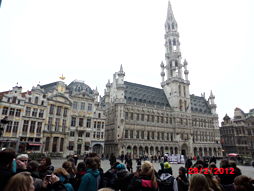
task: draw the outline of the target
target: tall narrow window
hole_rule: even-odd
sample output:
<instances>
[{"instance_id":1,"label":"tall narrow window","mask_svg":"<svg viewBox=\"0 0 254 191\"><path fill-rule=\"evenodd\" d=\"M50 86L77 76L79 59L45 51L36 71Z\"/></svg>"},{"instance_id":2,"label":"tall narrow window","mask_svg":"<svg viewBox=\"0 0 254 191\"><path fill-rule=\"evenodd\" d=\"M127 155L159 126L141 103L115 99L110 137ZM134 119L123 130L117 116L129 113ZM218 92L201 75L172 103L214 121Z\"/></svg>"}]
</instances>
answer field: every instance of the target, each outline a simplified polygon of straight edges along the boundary
<instances>
[{"instance_id":1,"label":"tall narrow window","mask_svg":"<svg viewBox=\"0 0 254 191\"><path fill-rule=\"evenodd\" d=\"M32 114L33 117L37 117L38 109L36 108L34 108Z\"/></svg>"},{"instance_id":2,"label":"tall narrow window","mask_svg":"<svg viewBox=\"0 0 254 191\"><path fill-rule=\"evenodd\" d=\"M15 121L13 125L13 130L12 131L13 133L17 133L19 124L19 122Z\"/></svg>"},{"instance_id":3,"label":"tall narrow window","mask_svg":"<svg viewBox=\"0 0 254 191\"><path fill-rule=\"evenodd\" d=\"M89 117L87 120L86 126L87 128L91 128L91 119Z\"/></svg>"},{"instance_id":4,"label":"tall narrow window","mask_svg":"<svg viewBox=\"0 0 254 191\"><path fill-rule=\"evenodd\" d=\"M182 101L180 98L179 103L179 108L181 112L183 110Z\"/></svg>"},{"instance_id":5,"label":"tall narrow window","mask_svg":"<svg viewBox=\"0 0 254 191\"><path fill-rule=\"evenodd\" d=\"M181 96L181 85L178 85L179 96Z\"/></svg>"},{"instance_id":6,"label":"tall narrow window","mask_svg":"<svg viewBox=\"0 0 254 191\"><path fill-rule=\"evenodd\" d=\"M81 102L81 108L79 109L84 110L85 110L85 103L83 102Z\"/></svg>"},{"instance_id":7,"label":"tall narrow window","mask_svg":"<svg viewBox=\"0 0 254 191\"><path fill-rule=\"evenodd\" d=\"M14 108L11 108L9 112L9 114L10 116L14 116L15 110Z\"/></svg>"},{"instance_id":8,"label":"tall narrow window","mask_svg":"<svg viewBox=\"0 0 254 191\"><path fill-rule=\"evenodd\" d=\"M30 125L30 129L29 132L31 133L35 133L35 129L36 121L31 121Z\"/></svg>"},{"instance_id":9,"label":"tall narrow window","mask_svg":"<svg viewBox=\"0 0 254 191\"><path fill-rule=\"evenodd\" d=\"M10 121L7 125L6 132L10 133L12 130L12 125L13 121Z\"/></svg>"},{"instance_id":10,"label":"tall narrow window","mask_svg":"<svg viewBox=\"0 0 254 191\"><path fill-rule=\"evenodd\" d=\"M16 109L15 117L16 115L16 117L20 117L21 111L21 109Z\"/></svg>"},{"instance_id":11,"label":"tall narrow window","mask_svg":"<svg viewBox=\"0 0 254 191\"><path fill-rule=\"evenodd\" d=\"M82 127L83 125L84 118L83 120L83 118L79 118L79 126Z\"/></svg>"},{"instance_id":12,"label":"tall narrow window","mask_svg":"<svg viewBox=\"0 0 254 191\"><path fill-rule=\"evenodd\" d=\"M90 102L88 105L88 111L92 111L92 104Z\"/></svg>"},{"instance_id":13,"label":"tall narrow window","mask_svg":"<svg viewBox=\"0 0 254 191\"><path fill-rule=\"evenodd\" d=\"M42 122L38 122L37 125L36 133L40 134L42 130Z\"/></svg>"},{"instance_id":14,"label":"tall narrow window","mask_svg":"<svg viewBox=\"0 0 254 191\"><path fill-rule=\"evenodd\" d=\"M27 132L29 124L29 121L28 120L24 120L22 131L23 132Z\"/></svg>"},{"instance_id":15,"label":"tall narrow window","mask_svg":"<svg viewBox=\"0 0 254 191\"><path fill-rule=\"evenodd\" d=\"M44 110L42 109L40 109L39 114L39 118L43 118L44 114Z\"/></svg>"},{"instance_id":16,"label":"tall narrow window","mask_svg":"<svg viewBox=\"0 0 254 191\"><path fill-rule=\"evenodd\" d=\"M12 103L16 103L17 99L17 97L13 97L12 99Z\"/></svg>"},{"instance_id":17,"label":"tall narrow window","mask_svg":"<svg viewBox=\"0 0 254 191\"><path fill-rule=\"evenodd\" d=\"M76 126L76 117L72 117L71 120L71 126L74 127Z\"/></svg>"},{"instance_id":18,"label":"tall narrow window","mask_svg":"<svg viewBox=\"0 0 254 191\"><path fill-rule=\"evenodd\" d=\"M57 110L56 115L60 116L61 114L62 107L61 106L57 106Z\"/></svg>"},{"instance_id":19,"label":"tall narrow window","mask_svg":"<svg viewBox=\"0 0 254 191\"><path fill-rule=\"evenodd\" d=\"M50 109L49 114L54 114L54 108L55 106L54 105L50 105Z\"/></svg>"},{"instance_id":20,"label":"tall narrow window","mask_svg":"<svg viewBox=\"0 0 254 191\"><path fill-rule=\"evenodd\" d=\"M56 118L55 123L55 131L57 131L58 133L60 126L60 118Z\"/></svg>"},{"instance_id":21,"label":"tall narrow window","mask_svg":"<svg viewBox=\"0 0 254 191\"><path fill-rule=\"evenodd\" d=\"M128 120L128 112L125 112L125 119Z\"/></svg>"},{"instance_id":22,"label":"tall narrow window","mask_svg":"<svg viewBox=\"0 0 254 191\"><path fill-rule=\"evenodd\" d=\"M125 138L128 138L128 130L125 130Z\"/></svg>"},{"instance_id":23,"label":"tall narrow window","mask_svg":"<svg viewBox=\"0 0 254 191\"><path fill-rule=\"evenodd\" d=\"M68 108L64 108L64 111L63 116L66 117L68 113Z\"/></svg>"},{"instance_id":24,"label":"tall narrow window","mask_svg":"<svg viewBox=\"0 0 254 191\"><path fill-rule=\"evenodd\" d=\"M35 97L35 104L38 104L38 97Z\"/></svg>"},{"instance_id":25,"label":"tall narrow window","mask_svg":"<svg viewBox=\"0 0 254 191\"><path fill-rule=\"evenodd\" d=\"M139 135L139 131L136 131L136 137L138 140L140 136Z\"/></svg>"},{"instance_id":26,"label":"tall narrow window","mask_svg":"<svg viewBox=\"0 0 254 191\"><path fill-rule=\"evenodd\" d=\"M3 107L2 114L3 115L7 115L8 113L8 107Z\"/></svg>"}]
</instances>

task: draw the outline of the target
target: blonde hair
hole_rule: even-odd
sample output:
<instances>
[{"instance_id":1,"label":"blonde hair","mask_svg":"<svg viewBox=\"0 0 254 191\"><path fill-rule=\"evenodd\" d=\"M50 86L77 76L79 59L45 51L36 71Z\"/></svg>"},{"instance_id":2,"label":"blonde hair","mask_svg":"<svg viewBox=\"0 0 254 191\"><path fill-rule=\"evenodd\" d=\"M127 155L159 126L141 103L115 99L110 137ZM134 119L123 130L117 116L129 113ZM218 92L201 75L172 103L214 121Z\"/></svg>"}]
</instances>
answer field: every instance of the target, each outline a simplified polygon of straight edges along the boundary
<instances>
[{"instance_id":1,"label":"blonde hair","mask_svg":"<svg viewBox=\"0 0 254 191\"><path fill-rule=\"evenodd\" d=\"M204 175L202 174L193 174L195 175L191 176L190 180L190 184L189 191L210 191L208 181Z\"/></svg>"},{"instance_id":2,"label":"blonde hair","mask_svg":"<svg viewBox=\"0 0 254 191\"><path fill-rule=\"evenodd\" d=\"M150 176L152 181L152 184L154 188L157 188L157 182L155 174L155 171L153 165L150 161L144 161L144 162L141 167L141 173L140 173L141 175Z\"/></svg>"},{"instance_id":3,"label":"blonde hair","mask_svg":"<svg viewBox=\"0 0 254 191\"><path fill-rule=\"evenodd\" d=\"M67 176L70 174L63 168L57 168L53 173L57 175L62 175Z\"/></svg>"},{"instance_id":4,"label":"blonde hair","mask_svg":"<svg viewBox=\"0 0 254 191\"><path fill-rule=\"evenodd\" d=\"M9 181L4 190L5 191L15 190L16 191L26 191L30 190L30 186L31 186L33 180L31 176L31 173L29 172L21 172L17 174L12 177Z\"/></svg>"}]
</instances>

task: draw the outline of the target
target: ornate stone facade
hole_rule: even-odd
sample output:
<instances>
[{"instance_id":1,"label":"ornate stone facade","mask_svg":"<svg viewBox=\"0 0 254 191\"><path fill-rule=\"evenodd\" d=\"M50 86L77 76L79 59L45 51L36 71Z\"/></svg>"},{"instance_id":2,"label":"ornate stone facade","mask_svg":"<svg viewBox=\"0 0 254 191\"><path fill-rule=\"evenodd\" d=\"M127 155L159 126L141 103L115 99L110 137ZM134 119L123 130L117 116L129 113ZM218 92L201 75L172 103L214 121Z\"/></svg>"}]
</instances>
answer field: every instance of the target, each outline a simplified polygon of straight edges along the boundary
<instances>
[{"instance_id":1,"label":"ornate stone facade","mask_svg":"<svg viewBox=\"0 0 254 191\"><path fill-rule=\"evenodd\" d=\"M67 86L63 81L59 81L44 85L38 85L30 91L22 92L22 87L15 86L11 91L0 92L0 119L7 117L8 124L1 124L4 130L3 135L0 139L0 148L5 147L11 147L20 152L45 152L52 156L65 156L71 154L82 154L93 151L102 154L104 147L104 135L105 117L101 106L98 101L99 94L97 90L93 90L83 82L75 80Z\"/></svg>"},{"instance_id":2,"label":"ornate stone facade","mask_svg":"<svg viewBox=\"0 0 254 191\"><path fill-rule=\"evenodd\" d=\"M221 150L218 117L216 113L216 106L214 102L215 96L211 93L207 101L204 95L200 96L190 95L189 90L190 83L188 79L189 72L187 68L188 64L186 60L182 63L179 38L179 34L177 30L177 24L173 14L170 2L169 1L168 12L165 27L166 32L165 37L165 43L166 51L165 58L166 62L161 64L161 75L162 81L161 83L162 89L124 81L125 73L121 65L119 72L114 73L112 83L107 83L104 97L107 119L105 133L105 154L109 154L113 153L117 155L129 153L134 157L142 155L161 155L165 153L180 154L195 156L206 156L210 155L221 156Z\"/></svg>"},{"instance_id":3,"label":"ornate stone facade","mask_svg":"<svg viewBox=\"0 0 254 191\"><path fill-rule=\"evenodd\" d=\"M242 156L254 158L254 109L250 109L249 113L244 113L241 109L237 108L236 108L234 112L234 116L232 119L227 115L223 118L223 122L221 124L220 131L221 137L221 141L224 152L224 156L230 153L236 153L241 155Z\"/></svg>"}]
</instances>

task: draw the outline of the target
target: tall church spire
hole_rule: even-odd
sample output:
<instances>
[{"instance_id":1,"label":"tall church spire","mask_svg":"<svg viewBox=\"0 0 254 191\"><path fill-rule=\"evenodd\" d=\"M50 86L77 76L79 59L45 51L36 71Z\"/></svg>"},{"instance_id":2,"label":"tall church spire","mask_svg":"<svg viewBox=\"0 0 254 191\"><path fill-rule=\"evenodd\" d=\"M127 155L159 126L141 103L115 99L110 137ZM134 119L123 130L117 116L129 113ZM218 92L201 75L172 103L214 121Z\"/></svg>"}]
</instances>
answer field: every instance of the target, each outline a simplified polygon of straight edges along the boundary
<instances>
[{"instance_id":1,"label":"tall church spire","mask_svg":"<svg viewBox=\"0 0 254 191\"><path fill-rule=\"evenodd\" d=\"M170 1L168 1L168 4L167 17L165 24L165 30L167 31L171 30L172 31L177 31L177 23L174 17L173 11L171 5Z\"/></svg>"},{"instance_id":2,"label":"tall church spire","mask_svg":"<svg viewBox=\"0 0 254 191\"><path fill-rule=\"evenodd\" d=\"M167 16L165 24L165 49L166 47L165 60L166 60L165 65L161 63L161 73L162 81L161 86L162 86L167 97L170 105L178 111L189 112L190 110L189 104L190 106L189 84L188 75L189 71L187 69L187 60L183 64L182 61L179 37L178 26L173 13L172 7L170 1L168 3ZM166 70L164 74L164 69ZM167 75L164 77L165 73Z\"/></svg>"}]
</instances>

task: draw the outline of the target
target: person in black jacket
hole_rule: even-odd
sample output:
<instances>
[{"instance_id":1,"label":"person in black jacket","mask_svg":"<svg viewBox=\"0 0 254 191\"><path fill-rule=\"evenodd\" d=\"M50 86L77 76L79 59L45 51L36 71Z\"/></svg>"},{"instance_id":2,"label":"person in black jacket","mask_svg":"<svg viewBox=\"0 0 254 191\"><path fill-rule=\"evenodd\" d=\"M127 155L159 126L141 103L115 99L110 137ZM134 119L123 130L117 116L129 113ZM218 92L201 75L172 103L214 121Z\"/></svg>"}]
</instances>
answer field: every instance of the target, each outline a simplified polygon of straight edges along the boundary
<instances>
[{"instance_id":1,"label":"person in black jacket","mask_svg":"<svg viewBox=\"0 0 254 191\"><path fill-rule=\"evenodd\" d=\"M51 159L48 157L43 157L40 161L40 165L38 170L39 170L40 179L41 177L43 180L43 176L44 178L47 173L48 175L48 172L52 172L54 171L54 167L52 166L51 165Z\"/></svg>"},{"instance_id":2,"label":"person in black jacket","mask_svg":"<svg viewBox=\"0 0 254 191\"><path fill-rule=\"evenodd\" d=\"M187 171L184 167L180 167L179 170L179 176L177 178L178 187L178 191L188 191L189 183L189 182L186 175Z\"/></svg>"},{"instance_id":3,"label":"person in black jacket","mask_svg":"<svg viewBox=\"0 0 254 191\"><path fill-rule=\"evenodd\" d=\"M15 158L15 152L13 150L9 149L4 149L6 150L0 151L0 190L3 190L9 180L14 174L12 170L13 164L12 166L13 161Z\"/></svg>"},{"instance_id":4,"label":"person in black jacket","mask_svg":"<svg viewBox=\"0 0 254 191\"><path fill-rule=\"evenodd\" d=\"M112 152L109 159L110 163L111 168L116 162L116 158Z\"/></svg>"},{"instance_id":5,"label":"person in black jacket","mask_svg":"<svg viewBox=\"0 0 254 191\"><path fill-rule=\"evenodd\" d=\"M118 164L116 167L116 173L117 177L116 181L115 185L116 184L115 190L118 191L118 190L123 191L127 191L127 186L125 185L129 185L130 182L133 176L133 174L127 171L125 165L123 164Z\"/></svg>"}]
</instances>

